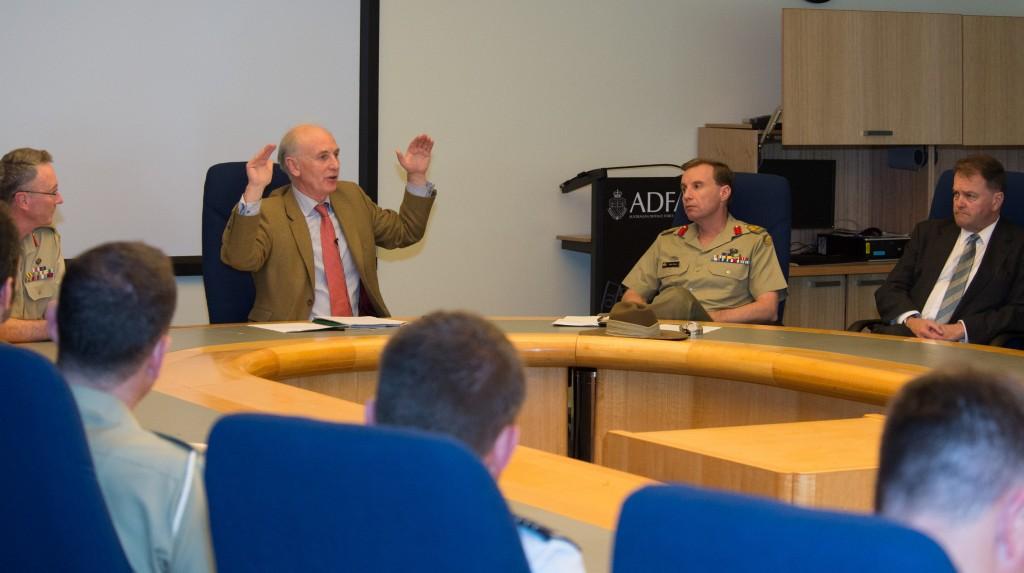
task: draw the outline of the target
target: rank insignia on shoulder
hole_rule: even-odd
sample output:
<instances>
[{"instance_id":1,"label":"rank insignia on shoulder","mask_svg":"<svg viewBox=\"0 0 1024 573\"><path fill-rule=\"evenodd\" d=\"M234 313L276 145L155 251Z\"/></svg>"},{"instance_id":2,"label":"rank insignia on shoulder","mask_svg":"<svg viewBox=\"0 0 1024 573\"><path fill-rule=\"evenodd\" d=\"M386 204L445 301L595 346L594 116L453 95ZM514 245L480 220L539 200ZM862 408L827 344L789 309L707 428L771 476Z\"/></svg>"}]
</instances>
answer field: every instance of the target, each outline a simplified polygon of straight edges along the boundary
<instances>
[{"instance_id":1,"label":"rank insignia on shoulder","mask_svg":"<svg viewBox=\"0 0 1024 573\"><path fill-rule=\"evenodd\" d=\"M682 237L686 234L688 227L688 225L683 225L679 227L675 231L678 237ZM672 229L668 230L672 232Z\"/></svg>"},{"instance_id":2,"label":"rank insignia on shoulder","mask_svg":"<svg viewBox=\"0 0 1024 573\"><path fill-rule=\"evenodd\" d=\"M747 227L750 232L755 233L761 233L765 231L766 230L762 227L757 225L749 224L748 223Z\"/></svg>"},{"instance_id":3,"label":"rank insignia on shoulder","mask_svg":"<svg viewBox=\"0 0 1024 573\"><path fill-rule=\"evenodd\" d=\"M661 268L679 268L680 266L680 261L676 260L671 260L673 261L667 261L662 263Z\"/></svg>"},{"instance_id":4,"label":"rank insignia on shoulder","mask_svg":"<svg viewBox=\"0 0 1024 573\"><path fill-rule=\"evenodd\" d=\"M658 236L664 235L668 235L677 233L681 236L685 231L686 226L680 228L672 227L660 232Z\"/></svg>"},{"instance_id":5,"label":"rank insignia on shoulder","mask_svg":"<svg viewBox=\"0 0 1024 573\"><path fill-rule=\"evenodd\" d=\"M734 236L738 236L742 234L743 230L741 225L735 225L733 229Z\"/></svg>"},{"instance_id":6,"label":"rank insignia on shoulder","mask_svg":"<svg viewBox=\"0 0 1024 573\"><path fill-rule=\"evenodd\" d=\"M763 238L763 242L765 246L772 246L773 242L770 234L765 234Z\"/></svg>"}]
</instances>

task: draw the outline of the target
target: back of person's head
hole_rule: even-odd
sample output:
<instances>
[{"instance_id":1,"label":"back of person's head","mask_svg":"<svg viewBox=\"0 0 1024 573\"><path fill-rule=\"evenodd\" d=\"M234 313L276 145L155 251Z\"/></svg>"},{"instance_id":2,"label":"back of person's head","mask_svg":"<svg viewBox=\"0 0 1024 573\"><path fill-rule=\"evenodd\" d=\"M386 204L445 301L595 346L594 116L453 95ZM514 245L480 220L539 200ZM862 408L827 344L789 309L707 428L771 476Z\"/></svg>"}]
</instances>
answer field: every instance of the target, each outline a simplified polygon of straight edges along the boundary
<instances>
[{"instance_id":1,"label":"back of person's head","mask_svg":"<svg viewBox=\"0 0 1024 573\"><path fill-rule=\"evenodd\" d=\"M389 340L381 355L375 411L376 423L413 428L445 434L461 440L481 456L487 455L504 428L513 424L525 397L524 373L516 350L502 332L481 317L463 312L434 312L404 326Z\"/></svg>"},{"instance_id":2,"label":"back of person's head","mask_svg":"<svg viewBox=\"0 0 1024 573\"><path fill-rule=\"evenodd\" d=\"M13 200L14 194L26 184L34 180L37 173L36 166L43 164L53 163L53 159L49 151L30 148L19 148L9 152L0 159L0 201L8 204Z\"/></svg>"},{"instance_id":3,"label":"back of person's head","mask_svg":"<svg viewBox=\"0 0 1024 573\"><path fill-rule=\"evenodd\" d=\"M116 381L135 372L168 330L176 304L176 286L170 261L159 249L137 242L115 242L101 245L83 253L69 262L60 290L56 316L58 340L58 365L63 369L94 375L100 380Z\"/></svg>"},{"instance_id":4,"label":"back of person's head","mask_svg":"<svg viewBox=\"0 0 1024 573\"><path fill-rule=\"evenodd\" d=\"M979 175L985 180L987 188L993 192L1005 191L1007 175L1003 165L993 157L983 153L964 157L957 161L954 167L954 173L968 178L975 175Z\"/></svg>"},{"instance_id":5,"label":"back of person's head","mask_svg":"<svg viewBox=\"0 0 1024 573\"><path fill-rule=\"evenodd\" d=\"M4 322L8 316L13 289L13 281L17 272L20 249L20 243L16 226L11 217L6 203L0 202L0 323Z\"/></svg>"},{"instance_id":6,"label":"back of person's head","mask_svg":"<svg viewBox=\"0 0 1024 573\"><path fill-rule=\"evenodd\" d=\"M1024 481L1024 385L1010 377L974 369L935 370L905 385L890 405L883 436L876 494L876 510L885 513L924 512L969 517L987 506L1016 483Z\"/></svg>"},{"instance_id":7,"label":"back of person's head","mask_svg":"<svg viewBox=\"0 0 1024 573\"><path fill-rule=\"evenodd\" d=\"M970 368L933 371L906 384L891 402L883 433L875 502L877 512L924 531L940 542L961 571L986 570L1020 571L1024 564L1024 383L1009 376Z\"/></svg>"}]
</instances>

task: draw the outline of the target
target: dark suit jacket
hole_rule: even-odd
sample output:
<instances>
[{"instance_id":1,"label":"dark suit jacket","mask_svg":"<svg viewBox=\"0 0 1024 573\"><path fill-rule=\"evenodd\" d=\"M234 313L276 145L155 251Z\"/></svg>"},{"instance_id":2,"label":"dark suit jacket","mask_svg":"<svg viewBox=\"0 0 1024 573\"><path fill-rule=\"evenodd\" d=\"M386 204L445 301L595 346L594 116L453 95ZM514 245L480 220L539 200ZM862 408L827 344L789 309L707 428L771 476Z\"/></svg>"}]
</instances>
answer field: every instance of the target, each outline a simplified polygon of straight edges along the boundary
<instances>
[{"instance_id":1,"label":"dark suit jacket","mask_svg":"<svg viewBox=\"0 0 1024 573\"><path fill-rule=\"evenodd\" d=\"M995 228L977 272L951 318L951 322L964 321L969 341L973 343L987 344L1000 333L1011 330L1024 330L1024 230L1001 217ZM906 312L923 308L959 236L960 229L952 219L923 221L916 226L901 258L875 295L878 310L882 320L893 321Z\"/></svg>"},{"instance_id":2,"label":"dark suit jacket","mask_svg":"<svg viewBox=\"0 0 1024 573\"><path fill-rule=\"evenodd\" d=\"M253 272L257 297L248 318L253 321L307 320L312 307L314 294L313 248L308 226L289 185L276 189L262 201L259 216L240 216L234 208L224 231L221 257L225 263L239 270ZM336 214L361 279L361 293L368 298L374 316L390 316L378 284L376 246L391 249L414 244L423 237L434 197L419 197L406 192L399 212L380 208L355 183L340 181L329 199Z\"/></svg>"}]
</instances>

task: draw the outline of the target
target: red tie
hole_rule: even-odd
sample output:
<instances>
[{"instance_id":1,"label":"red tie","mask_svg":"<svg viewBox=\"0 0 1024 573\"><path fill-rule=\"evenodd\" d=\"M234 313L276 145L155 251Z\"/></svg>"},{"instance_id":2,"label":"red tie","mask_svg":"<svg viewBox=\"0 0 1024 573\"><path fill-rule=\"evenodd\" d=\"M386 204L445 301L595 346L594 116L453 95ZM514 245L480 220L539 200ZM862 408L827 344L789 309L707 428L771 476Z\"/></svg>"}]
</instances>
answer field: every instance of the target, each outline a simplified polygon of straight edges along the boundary
<instances>
[{"instance_id":1,"label":"red tie","mask_svg":"<svg viewBox=\"0 0 1024 573\"><path fill-rule=\"evenodd\" d=\"M351 306L334 227L324 204L318 204L315 209L321 217L320 235L324 268L331 302L331 316L352 316Z\"/></svg>"}]
</instances>

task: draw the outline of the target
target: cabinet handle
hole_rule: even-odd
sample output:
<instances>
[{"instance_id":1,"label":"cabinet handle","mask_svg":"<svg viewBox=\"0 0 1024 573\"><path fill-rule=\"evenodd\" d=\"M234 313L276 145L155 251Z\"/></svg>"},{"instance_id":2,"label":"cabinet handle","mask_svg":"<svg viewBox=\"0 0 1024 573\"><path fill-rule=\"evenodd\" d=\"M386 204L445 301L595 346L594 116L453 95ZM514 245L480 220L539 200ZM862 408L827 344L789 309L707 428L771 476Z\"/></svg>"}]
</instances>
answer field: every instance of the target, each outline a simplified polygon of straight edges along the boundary
<instances>
[{"instance_id":1,"label":"cabinet handle","mask_svg":"<svg viewBox=\"0 0 1024 573\"><path fill-rule=\"evenodd\" d=\"M863 136L893 136L894 134L893 130L864 130L862 133Z\"/></svg>"},{"instance_id":2,"label":"cabinet handle","mask_svg":"<svg viewBox=\"0 0 1024 573\"><path fill-rule=\"evenodd\" d=\"M885 283L885 279L868 279L866 280L858 280L857 283L858 286L880 286Z\"/></svg>"},{"instance_id":3,"label":"cabinet handle","mask_svg":"<svg viewBox=\"0 0 1024 573\"><path fill-rule=\"evenodd\" d=\"M837 287L841 286L842 282L839 280L829 280L825 281L811 281L811 287L814 288Z\"/></svg>"}]
</instances>

